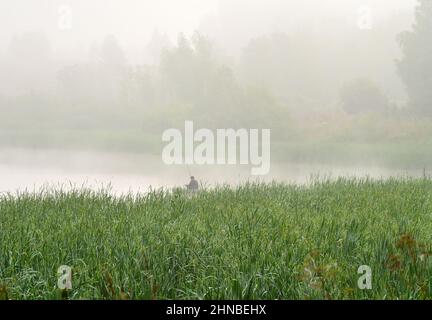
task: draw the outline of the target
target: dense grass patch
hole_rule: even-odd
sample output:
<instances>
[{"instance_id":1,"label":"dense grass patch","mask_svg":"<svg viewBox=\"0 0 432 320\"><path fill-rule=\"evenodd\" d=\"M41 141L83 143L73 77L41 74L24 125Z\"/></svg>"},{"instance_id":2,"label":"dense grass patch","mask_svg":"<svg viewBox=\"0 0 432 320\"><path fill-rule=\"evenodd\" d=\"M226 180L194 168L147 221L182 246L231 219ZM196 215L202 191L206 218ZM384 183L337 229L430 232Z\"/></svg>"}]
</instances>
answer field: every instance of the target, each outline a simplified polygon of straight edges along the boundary
<instances>
[{"instance_id":1,"label":"dense grass patch","mask_svg":"<svg viewBox=\"0 0 432 320\"><path fill-rule=\"evenodd\" d=\"M173 298L186 299L394 299L398 298L423 299L432 297L432 231L432 179L393 179L382 181L367 179L339 179L335 181L317 181L307 186L272 184L248 184L234 188L218 187L191 196L180 190L154 191L138 196L114 197L107 191L75 190L71 191L43 190L38 193L4 194L0 196L0 296L16 299L54 299L67 296L56 288L58 266L67 265L73 267L73 289L66 295L72 299L169 299ZM363 264L373 268L372 290L359 290L357 270Z\"/></svg>"}]
</instances>

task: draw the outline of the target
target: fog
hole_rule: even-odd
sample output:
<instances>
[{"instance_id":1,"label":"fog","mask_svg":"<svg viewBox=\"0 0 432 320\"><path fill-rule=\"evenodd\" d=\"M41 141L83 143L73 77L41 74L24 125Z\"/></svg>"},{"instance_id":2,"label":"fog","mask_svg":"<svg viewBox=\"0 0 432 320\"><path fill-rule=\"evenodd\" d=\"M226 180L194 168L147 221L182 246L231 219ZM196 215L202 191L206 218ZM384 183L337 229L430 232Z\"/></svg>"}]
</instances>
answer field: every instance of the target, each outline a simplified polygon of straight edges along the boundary
<instances>
[{"instance_id":1,"label":"fog","mask_svg":"<svg viewBox=\"0 0 432 320\"><path fill-rule=\"evenodd\" d=\"M368 176L420 175L427 171L431 158L429 135L432 131L430 92L432 65L430 43L432 11L425 1L409 0L184 0L180 1L168 0L73 0L1 0L0 8L0 192L38 188L43 185L88 184L92 186L111 183L115 192L142 191L151 187L169 187L187 184L190 175L195 175L203 184L211 186L220 183L237 184L248 180L298 182L306 182L311 174ZM162 161L162 132L173 127L183 130L185 121L193 121L197 128L271 129L271 171L265 176L251 176L248 165L187 164L168 165Z\"/></svg>"},{"instance_id":2,"label":"fog","mask_svg":"<svg viewBox=\"0 0 432 320\"><path fill-rule=\"evenodd\" d=\"M179 31L190 35L196 30L201 30L209 35L238 48L251 38L263 33L286 31L311 28L321 30L325 22L340 20L344 24L354 26L357 22L357 9L366 6L371 8L377 21L382 23L386 19L402 14L411 14L416 0L381 0L377 1L365 0L328 0L324 1L314 0L295 1L273 0L268 1L252 0L191 0L175 1L169 0L151 1L129 0L124 1L110 0L96 0L90 1L80 0L68 1L64 0L16 1L3 0L0 4L0 16L3 27L0 33L3 48L7 47L10 40L18 34L26 32L41 32L51 40L54 47L59 50L69 50L74 49L83 51L94 42L99 41L108 34L114 34L129 53L137 48L144 49L145 43L149 41L155 29L167 34L174 42ZM64 8L69 8L71 12L71 28L61 29L61 13L68 12Z\"/></svg>"}]
</instances>

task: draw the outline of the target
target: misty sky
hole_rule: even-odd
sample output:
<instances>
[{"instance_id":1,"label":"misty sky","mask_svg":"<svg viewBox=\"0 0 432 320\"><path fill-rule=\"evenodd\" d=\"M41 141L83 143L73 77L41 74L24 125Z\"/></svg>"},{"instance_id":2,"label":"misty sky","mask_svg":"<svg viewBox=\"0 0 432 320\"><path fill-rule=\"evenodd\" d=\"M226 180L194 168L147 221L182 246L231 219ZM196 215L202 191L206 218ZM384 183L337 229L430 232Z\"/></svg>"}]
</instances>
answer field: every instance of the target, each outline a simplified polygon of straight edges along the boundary
<instances>
[{"instance_id":1,"label":"misty sky","mask_svg":"<svg viewBox=\"0 0 432 320\"><path fill-rule=\"evenodd\" d=\"M55 50L62 52L82 51L108 34L114 34L130 55L142 49L156 30L167 34L174 42L179 32L189 34L196 30L200 30L219 40L226 38L226 44L229 45L263 33L285 31L291 27L318 29L334 18L349 24L355 24L358 7L367 6L372 7L376 24L388 16L404 12L412 12L415 0L260 0L184 0L180 1L170 0L72 0L0 0L0 19L2 26L0 30L0 47L5 48L13 36L25 32L42 32L49 38ZM65 5L71 7L72 25L71 30L60 30L59 25L59 12Z\"/></svg>"}]
</instances>

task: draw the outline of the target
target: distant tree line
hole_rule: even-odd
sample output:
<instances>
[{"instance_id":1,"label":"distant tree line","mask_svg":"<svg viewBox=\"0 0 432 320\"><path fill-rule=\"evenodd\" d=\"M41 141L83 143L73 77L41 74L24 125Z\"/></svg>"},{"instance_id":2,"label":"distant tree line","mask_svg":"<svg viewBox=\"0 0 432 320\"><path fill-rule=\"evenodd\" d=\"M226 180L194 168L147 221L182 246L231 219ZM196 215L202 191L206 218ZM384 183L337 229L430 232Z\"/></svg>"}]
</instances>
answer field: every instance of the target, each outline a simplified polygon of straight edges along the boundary
<instances>
[{"instance_id":1,"label":"distant tree line","mask_svg":"<svg viewBox=\"0 0 432 320\"><path fill-rule=\"evenodd\" d=\"M335 53L325 48L325 41L310 34L290 35L283 33L257 37L246 45L237 60L224 56L216 44L198 32L189 38L180 33L176 44L172 45L166 37L156 34L149 47L156 58L154 63L134 65L129 63L122 48L114 36L107 36L99 46L92 47L87 60L68 63L56 61L48 41L39 35L29 34L15 37L11 43L8 63L0 61L2 69L1 81L5 91L14 92L11 83L22 82L27 90L17 90L15 101L9 104L30 103L31 99L41 101L40 96L53 97L56 104L73 108L115 108L134 117L138 114L165 126L186 119L191 119L209 126L225 125L263 127L271 125L282 130L291 119L290 114L295 109L308 110L323 108L334 100L329 92L336 84L340 87L339 98L342 110L351 115L392 112L396 108L377 82L367 77L348 79L338 74L344 65L353 64L342 51ZM432 2L428 0L419 0L412 30L401 33L398 38L403 57L395 63L406 89L409 99L408 107L420 115L432 115ZM335 67L334 62L339 60L342 66ZM333 62L333 70L328 66Z\"/></svg>"}]
</instances>

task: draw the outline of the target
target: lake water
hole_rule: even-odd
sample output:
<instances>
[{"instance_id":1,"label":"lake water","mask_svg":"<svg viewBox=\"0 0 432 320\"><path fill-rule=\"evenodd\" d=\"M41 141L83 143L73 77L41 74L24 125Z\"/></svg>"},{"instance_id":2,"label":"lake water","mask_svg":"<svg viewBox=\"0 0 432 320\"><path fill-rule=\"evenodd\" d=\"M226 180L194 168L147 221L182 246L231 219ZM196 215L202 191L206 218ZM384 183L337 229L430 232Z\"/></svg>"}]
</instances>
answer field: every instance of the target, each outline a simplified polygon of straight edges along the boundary
<instances>
[{"instance_id":1,"label":"lake water","mask_svg":"<svg viewBox=\"0 0 432 320\"><path fill-rule=\"evenodd\" d=\"M248 181L276 181L296 183L303 183L310 181L311 175L329 176L333 177L342 176L348 176L363 177L367 175L375 178L405 175L412 175L421 176L421 171L408 171L375 167L336 166L320 164L309 165L282 163L272 163L270 174L264 177L250 176L250 166L234 166L230 165L218 166L187 166L183 165L169 166L164 164L160 157L140 154L119 154L83 151L10 149L0 151L0 192L33 191L47 186L68 188L72 185L89 187L95 189L109 186L114 194L145 192L152 188L169 188L186 184L191 174L204 184L210 186L226 183L233 185Z\"/></svg>"}]
</instances>

